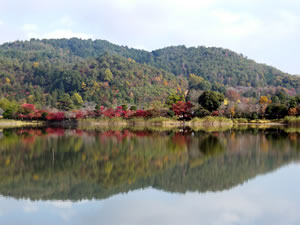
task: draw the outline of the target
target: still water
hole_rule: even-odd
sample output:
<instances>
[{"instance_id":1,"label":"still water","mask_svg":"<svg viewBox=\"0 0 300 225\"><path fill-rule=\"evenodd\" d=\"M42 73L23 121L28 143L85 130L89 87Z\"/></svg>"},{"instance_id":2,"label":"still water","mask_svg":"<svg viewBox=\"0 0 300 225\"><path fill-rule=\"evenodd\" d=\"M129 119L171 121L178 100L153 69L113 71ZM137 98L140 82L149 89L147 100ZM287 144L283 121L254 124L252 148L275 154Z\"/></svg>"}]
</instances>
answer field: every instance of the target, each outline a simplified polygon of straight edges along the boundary
<instances>
[{"instance_id":1,"label":"still water","mask_svg":"<svg viewBox=\"0 0 300 225\"><path fill-rule=\"evenodd\" d=\"M77 129L47 128L39 129L35 128L7 129L0 131L0 224L6 225L46 225L61 224L84 225L88 224L119 225L152 225L156 224L171 225L193 224L216 225L246 224L253 225L261 224L284 225L300 224L300 163L300 135L297 130L283 127L271 128L237 128L224 131L207 132L188 129L166 130L152 130L132 128L119 130L84 131Z\"/></svg>"}]
</instances>

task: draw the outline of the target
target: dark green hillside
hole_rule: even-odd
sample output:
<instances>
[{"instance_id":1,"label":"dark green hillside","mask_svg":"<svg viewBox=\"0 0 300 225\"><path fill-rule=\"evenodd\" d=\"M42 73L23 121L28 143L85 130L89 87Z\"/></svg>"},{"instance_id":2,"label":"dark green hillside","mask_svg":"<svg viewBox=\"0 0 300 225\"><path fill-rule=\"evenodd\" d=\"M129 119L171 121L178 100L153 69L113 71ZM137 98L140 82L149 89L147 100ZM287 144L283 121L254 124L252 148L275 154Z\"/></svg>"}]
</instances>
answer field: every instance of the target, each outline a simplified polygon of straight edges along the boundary
<instances>
[{"instance_id":1,"label":"dark green hillside","mask_svg":"<svg viewBox=\"0 0 300 225\"><path fill-rule=\"evenodd\" d=\"M56 103L66 92L70 95L76 92L82 96L83 100L96 102L107 106L127 103L142 106L147 106L155 101L161 101L171 94L182 93L187 87L187 83L186 79L178 77L160 69L143 64L136 63L134 60L125 58L120 56L105 54L101 57L84 59L63 54L59 60L59 56L54 53L52 58L48 56L43 61L38 57L33 58L39 61L31 61L30 57L31 53L25 52L23 56L24 60L14 59L8 59L8 57L0 57L0 78L2 82L0 89L0 94L14 99L56 107Z\"/></svg>"},{"instance_id":2,"label":"dark green hillside","mask_svg":"<svg viewBox=\"0 0 300 225\"><path fill-rule=\"evenodd\" d=\"M227 49L199 47L186 48L185 46L169 47L149 52L117 45L101 40L84 40L73 38L71 39L62 39L19 41L4 44L0 46L0 97L6 97L11 100L55 106L60 97L66 93L70 96L77 92L81 95L84 101L93 101L101 104L112 105L123 103L127 103L147 106L152 102L158 99L162 101L169 93L184 92L187 88L187 80L189 80L189 89L194 89L198 91L207 90L213 90L225 93L226 89L233 87L268 88L274 90L274 88L282 88L289 89L292 94L300 93L300 78L282 72L272 67L257 63ZM200 81L197 76L201 77Z\"/></svg>"},{"instance_id":3,"label":"dark green hillside","mask_svg":"<svg viewBox=\"0 0 300 225\"><path fill-rule=\"evenodd\" d=\"M176 47L170 47L154 51L152 53L154 57L154 65L176 74L176 75L183 74L187 76L192 73L198 75L211 82L211 83L218 82L227 86L241 86L260 87L268 85L273 86L280 86L288 88L300 88L300 79L296 77L286 74L272 67L263 64L259 64L243 56L229 50L220 48L209 48L203 47L193 48L187 48L184 46L178 46Z\"/></svg>"}]
</instances>

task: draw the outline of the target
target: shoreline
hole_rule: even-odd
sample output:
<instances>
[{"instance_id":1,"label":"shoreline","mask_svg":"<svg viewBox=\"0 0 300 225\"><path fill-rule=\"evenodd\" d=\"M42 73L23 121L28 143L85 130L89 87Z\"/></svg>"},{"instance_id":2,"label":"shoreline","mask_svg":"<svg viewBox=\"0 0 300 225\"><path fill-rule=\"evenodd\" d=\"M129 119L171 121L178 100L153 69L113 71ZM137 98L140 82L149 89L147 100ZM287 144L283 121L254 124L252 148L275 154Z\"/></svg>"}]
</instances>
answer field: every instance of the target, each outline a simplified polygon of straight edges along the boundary
<instances>
[{"instance_id":1,"label":"shoreline","mask_svg":"<svg viewBox=\"0 0 300 225\"><path fill-rule=\"evenodd\" d=\"M161 119L157 118L147 120L141 119L125 120L103 119L83 119L76 121L51 122L37 121L25 121L4 119L0 119L0 129L9 128L27 127L30 126L34 127L41 126L52 126L75 127L82 128L121 127L158 127L173 128L188 127L195 128L199 127L210 128L226 127L241 126L286 126L290 125L288 123L278 122L269 122L265 123L261 122L235 122L230 119L221 117L219 118L196 118L195 120L187 121L178 121L166 118Z\"/></svg>"},{"instance_id":2,"label":"shoreline","mask_svg":"<svg viewBox=\"0 0 300 225\"><path fill-rule=\"evenodd\" d=\"M16 120L4 119L0 119L0 129L9 128L11 128L26 127L30 126L34 127L41 126L45 124L43 121L26 121Z\"/></svg>"}]
</instances>

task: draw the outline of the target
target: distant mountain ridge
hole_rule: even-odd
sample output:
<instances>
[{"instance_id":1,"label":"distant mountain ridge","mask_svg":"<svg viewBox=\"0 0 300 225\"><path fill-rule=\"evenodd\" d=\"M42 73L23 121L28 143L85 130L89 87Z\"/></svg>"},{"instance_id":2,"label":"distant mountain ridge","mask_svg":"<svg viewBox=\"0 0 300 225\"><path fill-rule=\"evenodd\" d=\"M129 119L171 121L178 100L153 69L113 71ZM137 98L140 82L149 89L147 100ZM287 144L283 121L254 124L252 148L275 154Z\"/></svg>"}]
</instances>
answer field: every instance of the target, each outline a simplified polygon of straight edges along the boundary
<instances>
[{"instance_id":1,"label":"distant mountain ridge","mask_svg":"<svg viewBox=\"0 0 300 225\"><path fill-rule=\"evenodd\" d=\"M86 101L101 101L104 92L107 97L104 104L121 103L129 103L139 105L141 100L135 96L139 95L138 90L130 89L119 80L122 79L127 81L145 79L137 74L146 74L152 79L146 79L133 85L140 86L139 83L147 84L152 91L147 91L143 101L147 104L157 100L153 95L161 92L162 86L165 89L163 93L164 98L168 93L182 93L188 89L210 89L222 92L229 88L243 87L248 88L282 88L290 90L294 93L300 93L300 78L281 71L273 67L258 63L232 51L225 49L212 47L208 48L202 46L198 47L173 46L149 52L117 45L103 40L84 40L73 38L71 39L46 39L42 40L32 39L28 41L18 41L4 44L0 46L0 78L2 82L0 86L0 95L9 96L18 100L32 95L35 100L40 99L44 105L50 104L47 96L59 96L59 91L71 94L78 91ZM110 57L118 61L110 64L101 64L109 70L124 76L113 76L110 81L101 78L102 68L93 66L100 57ZM65 81L61 81L62 71L66 71L78 81L75 86ZM193 80L189 79L191 74L201 77L205 81L211 85L193 85ZM91 90L97 86L102 87L104 81L106 90L95 91ZM132 63L128 66L119 65L115 68L118 63L124 64ZM60 84L50 89L49 84ZM78 83L86 85L84 89L79 87ZM41 100L41 95L45 95L46 100ZM64 90L62 86L69 86L68 90ZM35 85L35 91L31 89L31 85ZM134 70L132 62L136 64ZM190 82L189 88L186 85ZM125 96L130 96L126 100Z\"/></svg>"}]
</instances>

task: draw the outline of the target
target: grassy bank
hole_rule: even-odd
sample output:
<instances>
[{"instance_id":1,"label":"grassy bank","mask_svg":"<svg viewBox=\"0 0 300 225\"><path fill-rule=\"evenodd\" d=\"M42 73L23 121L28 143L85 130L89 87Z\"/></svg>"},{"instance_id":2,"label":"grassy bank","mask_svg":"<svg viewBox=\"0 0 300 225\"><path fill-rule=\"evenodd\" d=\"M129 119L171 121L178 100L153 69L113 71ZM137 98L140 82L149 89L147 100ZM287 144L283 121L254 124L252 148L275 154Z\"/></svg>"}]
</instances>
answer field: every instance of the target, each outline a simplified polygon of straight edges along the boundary
<instances>
[{"instance_id":1,"label":"grassy bank","mask_svg":"<svg viewBox=\"0 0 300 225\"><path fill-rule=\"evenodd\" d=\"M300 126L300 117L288 116L289 117L285 117L284 122L289 125L292 126Z\"/></svg>"},{"instance_id":2,"label":"grassy bank","mask_svg":"<svg viewBox=\"0 0 300 225\"><path fill-rule=\"evenodd\" d=\"M217 126L228 125L232 125L233 123L234 122L230 119L223 117L213 117L209 116L207 117L201 118L197 118L197 117L192 119L191 121L187 122L187 125L195 126L199 125L210 126Z\"/></svg>"},{"instance_id":3,"label":"grassy bank","mask_svg":"<svg viewBox=\"0 0 300 225\"><path fill-rule=\"evenodd\" d=\"M142 128L157 127L174 128L187 126L197 130L204 130L218 128L222 127L225 129L230 129L234 125L261 125L275 125L286 124L296 126L296 125L300 126L300 117L287 117L283 120L270 121L270 120L250 120L243 118L231 119L223 117L215 117L209 116L202 118L194 118L189 121L182 121L175 117L174 118L158 117L148 119L142 118L122 119L124 118L105 118L93 119L95 118L80 119L72 123L73 125L82 129L96 129L101 127L104 128L109 129L117 127L119 129L127 127L138 127ZM9 128L27 126L37 126L46 124L44 122L34 121L9 120L5 119L0 119L0 128ZM53 122L47 124L54 124L58 126L68 124L68 120L63 122Z\"/></svg>"},{"instance_id":4,"label":"grassy bank","mask_svg":"<svg viewBox=\"0 0 300 225\"><path fill-rule=\"evenodd\" d=\"M4 119L0 119L0 128L12 128L17 127L34 126L39 126L43 124L43 122L39 121L28 121L12 120Z\"/></svg>"}]
</instances>

